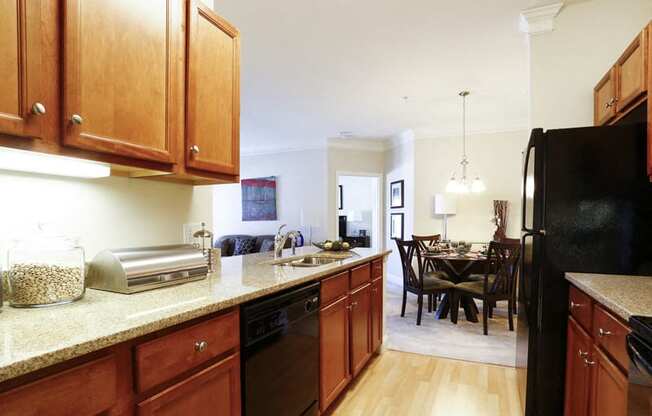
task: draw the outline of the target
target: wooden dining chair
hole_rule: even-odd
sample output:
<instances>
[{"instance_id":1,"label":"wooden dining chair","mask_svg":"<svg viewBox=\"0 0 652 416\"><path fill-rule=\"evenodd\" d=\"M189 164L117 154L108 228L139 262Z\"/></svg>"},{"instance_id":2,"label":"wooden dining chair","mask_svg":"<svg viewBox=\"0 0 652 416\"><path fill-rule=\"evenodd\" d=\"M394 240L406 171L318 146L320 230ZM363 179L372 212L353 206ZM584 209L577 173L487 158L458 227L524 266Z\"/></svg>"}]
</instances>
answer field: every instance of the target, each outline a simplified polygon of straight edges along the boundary
<instances>
[{"instance_id":1,"label":"wooden dining chair","mask_svg":"<svg viewBox=\"0 0 652 416\"><path fill-rule=\"evenodd\" d=\"M489 246L488 253L488 259L483 281L470 281L457 284L453 292L451 308L451 321L457 324L460 295L468 295L483 301L483 334L488 336L488 318L491 305L498 301L508 301L508 312L509 330L514 331L513 317L515 297L516 281L520 256L520 243L510 242L500 242L492 241Z\"/></svg>"},{"instance_id":2,"label":"wooden dining chair","mask_svg":"<svg viewBox=\"0 0 652 416\"><path fill-rule=\"evenodd\" d=\"M421 325L421 321L423 306L423 297L428 296L429 312L432 312L431 306L433 297L441 293L447 292L451 295L450 291L455 285L451 282L444 279L441 272L432 271L426 272L424 266L424 260L418 248L418 244L414 241L395 239L401 260L403 275L403 293L401 313L401 317L405 316L407 293L409 292L417 295L418 308L417 315L417 325ZM413 264L415 253L417 257L417 264L418 272L415 272Z\"/></svg>"},{"instance_id":3,"label":"wooden dining chair","mask_svg":"<svg viewBox=\"0 0 652 416\"><path fill-rule=\"evenodd\" d=\"M435 235L422 236L412 235L412 240L416 242L418 249L423 253L428 251L428 247L433 247L440 242L441 238L440 234ZM435 262L428 259L426 259L425 266L427 271L435 271L437 270Z\"/></svg>"}]
</instances>

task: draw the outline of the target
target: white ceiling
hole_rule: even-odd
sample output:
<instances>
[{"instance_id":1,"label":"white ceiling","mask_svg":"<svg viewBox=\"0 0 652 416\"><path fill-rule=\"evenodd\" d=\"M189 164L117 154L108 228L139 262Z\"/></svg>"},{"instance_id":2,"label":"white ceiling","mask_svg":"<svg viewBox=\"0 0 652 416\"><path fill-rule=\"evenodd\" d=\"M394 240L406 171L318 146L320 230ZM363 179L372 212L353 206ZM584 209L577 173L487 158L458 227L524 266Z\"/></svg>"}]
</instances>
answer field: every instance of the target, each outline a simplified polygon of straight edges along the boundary
<instances>
[{"instance_id":1,"label":"white ceiling","mask_svg":"<svg viewBox=\"0 0 652 416\"><path fill-rule=\"evenodd\" d=\"M320 146L343 131L352 131L356 137L386 139L411 128L419 139L459 134L461 121L461 100L456 94L463 89L469 89L469 130L478 132L521 129L528 126L529 104L528 48L526 35L519 31L519 12L533 3L529 0L215 0L215 10L240 29L242 46L241 139L243 154Z\"/></svg>"}]
</instances>

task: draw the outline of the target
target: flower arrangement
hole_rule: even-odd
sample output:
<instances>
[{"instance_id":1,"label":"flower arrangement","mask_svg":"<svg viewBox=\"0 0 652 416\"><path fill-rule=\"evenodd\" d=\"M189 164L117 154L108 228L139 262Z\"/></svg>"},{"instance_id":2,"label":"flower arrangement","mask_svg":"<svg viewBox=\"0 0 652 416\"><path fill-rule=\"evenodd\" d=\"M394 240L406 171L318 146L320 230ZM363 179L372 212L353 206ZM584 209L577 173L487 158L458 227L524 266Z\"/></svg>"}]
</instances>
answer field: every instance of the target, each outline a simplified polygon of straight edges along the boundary
<instances>
[{"instance_id":1,"label":"flower arrangement","mask_svg":"<svg viewBox=\"0 0 652 416\"><path fill-rule=\"evenodd\" d=\"M493 237L494 241L500 241L506 237L507 218L508 208L508 201L504 200L493 200L493 206L494 214L491 221L496 226L496 230Z\"/></svg>"}]
</instances>

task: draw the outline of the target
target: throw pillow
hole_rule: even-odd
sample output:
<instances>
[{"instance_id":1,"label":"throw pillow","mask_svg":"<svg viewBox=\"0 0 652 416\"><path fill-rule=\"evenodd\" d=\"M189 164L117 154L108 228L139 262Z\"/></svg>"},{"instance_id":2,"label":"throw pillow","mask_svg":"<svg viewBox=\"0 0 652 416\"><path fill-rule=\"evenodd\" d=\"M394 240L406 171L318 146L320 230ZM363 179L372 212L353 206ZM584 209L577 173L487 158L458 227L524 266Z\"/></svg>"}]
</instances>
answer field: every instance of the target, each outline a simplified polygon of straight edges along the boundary
<instances>
[{"instance_id":1,"label":"throw pillow","mask_svg":"<svg viewBox=\"0 0 652 416\"><path fill-rule=\"evenodd\" d=\"M263 241L261 247L260 252L264 252L273 251L274 247L274 241L269 239Z\"/></svg>"},{"instance_id":2,"label":"throw pillow","mask_svg":"<svg viewBox=\"0 0 652 416\"><path fill-rule=\"evenodd\" d=\"M252 253L254 249L255 245L255 239L251 238L236 238L234 244L234 250L233 255L243 255Z\"/></svg>"}]
</instances>

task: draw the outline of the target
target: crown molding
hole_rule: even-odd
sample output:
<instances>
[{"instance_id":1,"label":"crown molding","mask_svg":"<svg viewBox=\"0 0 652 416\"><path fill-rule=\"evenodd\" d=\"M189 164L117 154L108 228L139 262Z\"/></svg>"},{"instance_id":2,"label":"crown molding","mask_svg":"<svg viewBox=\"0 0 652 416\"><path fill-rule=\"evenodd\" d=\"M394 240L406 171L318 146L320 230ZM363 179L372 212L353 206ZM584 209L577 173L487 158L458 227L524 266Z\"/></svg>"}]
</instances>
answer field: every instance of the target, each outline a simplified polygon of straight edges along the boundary
<instances>
[{"instance_id":1,"label":"crown molding","mask_svg":"<svg viewBox=\"0 0 652 416\"><path fill-rule=\"evenodd\" d=\"M550 32L554 30L555 17L557 17L564 5L564 1L528 8L521 11L520 30L531 35L535 35Z\"/></svg>"},{"instance_id":2,"label":"crown molding","mask_svg":"<svg viewBox=\"0 0 652 416\"><path fill-rule=\"evenodd\" d=\"M337 149L359 151L382 152L386 150L386 139L370 140L344 139L330 139L328 142L328 149Z\"/></svg>"}]
</instances>

